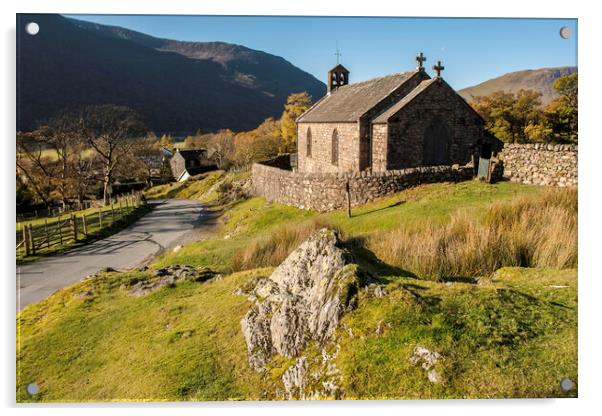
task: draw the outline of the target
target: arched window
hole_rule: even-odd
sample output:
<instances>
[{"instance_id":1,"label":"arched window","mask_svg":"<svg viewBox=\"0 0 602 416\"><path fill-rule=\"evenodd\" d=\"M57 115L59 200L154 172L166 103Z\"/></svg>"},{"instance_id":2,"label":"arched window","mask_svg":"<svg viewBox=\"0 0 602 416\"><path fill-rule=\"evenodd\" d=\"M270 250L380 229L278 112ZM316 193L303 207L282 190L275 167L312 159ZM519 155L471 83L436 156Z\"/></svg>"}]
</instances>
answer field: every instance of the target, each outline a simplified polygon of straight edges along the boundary
<instances>
[{"instance_id":1,"label":"arched window","mask_svg":"<svg viewBox=\"0 0 602 416\"><path fill-rule=\"evenodd\" d=\"M307 157L311 157L312 155L312 138L311 129L308 127L306 135L306 155Z\"/></svg>"},{"instance_id":2,"label":"arched window","mask_svg":"<svg viewBox=\"0 0 602 416\"><path fill-rule=\"evenodd\" d=\"M331 161L333 165L338 166L339 156L339 146L338 133L336 129L335 128L332 135L331 148Z\"/></svg>"}]
</instances>

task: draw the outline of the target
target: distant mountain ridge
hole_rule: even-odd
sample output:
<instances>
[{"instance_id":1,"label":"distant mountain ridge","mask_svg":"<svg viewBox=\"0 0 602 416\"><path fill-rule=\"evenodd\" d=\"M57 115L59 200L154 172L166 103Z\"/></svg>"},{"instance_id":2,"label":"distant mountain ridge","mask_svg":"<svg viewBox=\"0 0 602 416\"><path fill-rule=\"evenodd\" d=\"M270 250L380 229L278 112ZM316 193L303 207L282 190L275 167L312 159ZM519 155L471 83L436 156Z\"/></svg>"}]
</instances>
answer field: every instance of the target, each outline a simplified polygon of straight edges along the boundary
<instances>
[{"instance_id":1,"label":"distant mountain ridge","mask_svg":"<svg viewBox=\"0 0 602 416\"><path fill-rule=\"evenodd\" d=\"M578 67L566 66L568 67L546 68L519 71L508 73L496 78L488 80L477 85L459 90L459 94L469 102L476 96L484 96L496 91L502 91L515 93L521 89L531 89L542 93L542 104L546 104L556 97L552 87L553 82L561 76L572 74L578 72Z\"/></svg>"},{"instance_id":2,"label":"distant mountain ridge","mask_svg":"<svg viewBox=\"0 0 602 416\"><path fill-rule=\"evenodd\" d=\"M188 42L157 38L124 28L102 25L49 14L31 15L19 14L18 18L17 43L17 129L30 130L43 120L63 109L85 105L111 103L129 106L141 114L148 126L158 132L190 132L199 129L209 131L224 128L243 130L254 128L267 117L279 117L288 94L305 90L317 100L325 93L325 84L280 57L241 46L220 42ZM36 21L40 26L40 31L35 37L25 34L23 26L30 21Z\"/></svg>"}]
</instances>

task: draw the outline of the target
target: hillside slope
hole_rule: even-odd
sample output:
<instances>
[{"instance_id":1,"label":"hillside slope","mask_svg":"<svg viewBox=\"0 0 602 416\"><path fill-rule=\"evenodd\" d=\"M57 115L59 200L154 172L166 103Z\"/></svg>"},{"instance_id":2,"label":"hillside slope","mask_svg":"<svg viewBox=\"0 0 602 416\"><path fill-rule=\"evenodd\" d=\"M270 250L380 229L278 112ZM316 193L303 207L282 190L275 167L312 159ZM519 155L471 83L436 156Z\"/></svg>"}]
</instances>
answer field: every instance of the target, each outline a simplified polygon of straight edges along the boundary
<instances>
[{"instance_id":1,"label":"hillside slope","mask_svg":"<svg viewBox=\"0 0 602 416\"><path fill-rule=\"evenodd\" d=\"M536 227L529 223L534 216L525 205L519 210L515 204L535 201L542 215L561 218L562 223L576 222L576 194L510 183L491 185L475 182L455 184L434 184L417 187L354 209L351 219L342 211L319 214L251 198L221 205L221 227L212 238L187 244L176 252L166 252L146 269L125 272L107 272L60 291L41 303L27 307L18 317L17 401L194 400L266 400L283 398L283 376L296 360L275 354L264 373L256 373L250 366L240 321L253 305L244 292L260 278L268 277L278 263L314 228L326 225L340 230L358 265L379 279L383 294L377 297L361 290L356 307L343 313L335 338L336 345L323 349L313 342L301 353L307 358L308 374L323 368L325 360L338 389L338 399L490 398L517 397L575 397L578 391L561 392L558 382L566 376L577 383L577 272L574 265L564 269L503 267L488 276L457 274L452 278L433 280L418 277L419 269L382 261L383 253L364 243L374 234L379 242L399 228L425 227L428 234L449 223L459 235L461 220L490 221L499 228L498 219L525 214L520 221L508 220L515 238L525 237L516 227L523 220L536 236L555 257L562 254L554 241L545 242L545 232L556 227L549 221ZM155 282L157 271L183 264L220 271L223 277L207 281L180 281L143 295L132 295L133 288ZM409 358L418 346L441 354L436 368L441 382L430 382L426 371ZM494 251L479 242L476 262L482 262L490 255L499 255L504 240L494 240ZM427 236L407 240L419 245L424 261L428 261ZM35 380L41 392L33 397L26 395L26 385ZM192 184L192 194L204 193L199 184ZM525 248L526 241L515 243ZM529 256L522 248L519 255Z\"/></svg>"},{"instance_id":2,"label":"hillside slope","mask_svg":"<svg viewBox=\"0 0 602 416\"><path fill-rule=\"evenodd\" d=\"M461 90L460 89L459 94L468 101L477 96L484 96L496 91L502 91L515 93L521 89L531 89L542 93L542 102L544 105L556 97L552 87L554 80L564 75L572 74L577 72L577 67L559 67L557 68L544 68L540 69L519 71L505 74L501 76Z\"/></svg>"},{"instance_id":3,"label":"hillside slope","mask_svg":"<svg viewBox=\"0 0 602 416\"><path fill-rule=\"evenodd\" d=\"M280 57L240 46L223 43L205 43L183 42L160 39L125 29L87 23L65 18L59 15L38 15L20 14L17 23L17 130L28 130L35 128L38 122L52 116L60 109L84 105L112 103L130 106L141 114L150 128L159 132L184 132L225 128L244 130L254 128L266 118L280 116L288 94L306 90L316 99L322 96L325 90L324 84ZM31 21L37 22L41 29L35 37L24 33L24 25Z\"/></svg>"}]
</instances>

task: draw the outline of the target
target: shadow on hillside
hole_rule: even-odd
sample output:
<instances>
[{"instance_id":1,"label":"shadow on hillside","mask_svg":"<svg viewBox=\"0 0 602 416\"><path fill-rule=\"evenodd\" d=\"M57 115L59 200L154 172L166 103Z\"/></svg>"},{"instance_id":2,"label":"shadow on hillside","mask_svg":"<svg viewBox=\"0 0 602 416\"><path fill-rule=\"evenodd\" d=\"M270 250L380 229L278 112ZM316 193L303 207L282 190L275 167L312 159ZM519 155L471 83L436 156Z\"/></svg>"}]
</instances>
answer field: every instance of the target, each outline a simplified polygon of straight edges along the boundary
<instances>
[{"instance_id":1,"label":"shadow on hillside","mask_svg":"<svg viewBox=\"0 0 602 416\"><path fill-rule=\"evenodd\" d=\"M360 217L366 215L392 208L399 206L405 203L407 201L400 200L386 206L385 206L371 210L362 212L355 214L352 211L351 218L357 217Z\"/></svg>"},{"instance_id":2,"label":"shadow on hillside","mask_svg":"<svg viewBox=\"0 0 602 416\"><path fill-rule=\"evenodd\" d=\"M478 283L478 279L474 277L464 276L451 276L449 277L442 277L441 276L440 281L444 283L459 283L476 284Z\"/></svg>"},{"instance_id":3,"label":"shadow on hillside","mask_svg":"<svg viewBox=\"0 0 602 416\"><path fill-rule=\"evenodd\" d=\"M416 278L416 275L408 271L384 262L380 259L371 251L364 246L364 238L359 237L349 239L345 243L346 246L353 255L357 264L365 270L380 277L407 277Z\"/></svg>"}]
</instances>

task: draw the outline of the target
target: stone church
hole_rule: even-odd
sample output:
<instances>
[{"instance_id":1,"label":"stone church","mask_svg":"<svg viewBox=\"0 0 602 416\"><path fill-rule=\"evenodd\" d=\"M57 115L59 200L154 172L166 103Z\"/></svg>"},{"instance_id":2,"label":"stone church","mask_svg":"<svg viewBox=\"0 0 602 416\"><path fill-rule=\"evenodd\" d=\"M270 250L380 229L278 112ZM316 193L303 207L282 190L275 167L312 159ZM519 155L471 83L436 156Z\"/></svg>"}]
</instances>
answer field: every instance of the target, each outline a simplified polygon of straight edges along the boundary
<instances>
[{"instance_id":1,"label":"stone church","mask_svg":"<svg viewBox=\"0 0 602 416\"><path fill-rule=\"evenodd\" d=\"M423 63L426 59L421 52L416 58L418 65L415 71L390 75L349 85L349 71L339 64L328 72L327 94L297 119L298 138L297 145L297 171L302 172L352 172L393 170L419 166L465 164L478 154L486 138L483 118L441 78L441 72L444 68L439 61L433 68L437 75L432 78L426 73Z\"/></svg>"}]
</instances>

